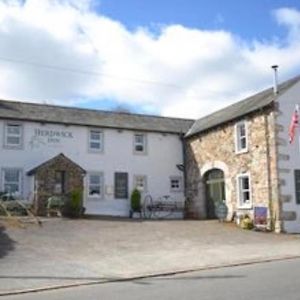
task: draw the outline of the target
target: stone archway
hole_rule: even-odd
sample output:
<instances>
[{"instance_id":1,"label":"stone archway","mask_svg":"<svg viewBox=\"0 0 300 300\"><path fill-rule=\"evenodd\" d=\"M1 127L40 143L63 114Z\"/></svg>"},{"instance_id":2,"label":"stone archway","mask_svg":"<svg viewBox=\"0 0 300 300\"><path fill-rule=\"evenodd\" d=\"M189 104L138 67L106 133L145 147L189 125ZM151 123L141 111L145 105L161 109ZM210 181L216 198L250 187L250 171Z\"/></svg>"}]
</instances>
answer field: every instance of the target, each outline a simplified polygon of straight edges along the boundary
<instances>
[{"instance_id":1,"label":"stone archway","mask_svg":"<svg viewBox=\"0 0 300 300\"><path fill-rule=\"evenodd\" d=\"M228 166L223 162L221 161L209 161L211 162L207 162L200 168L201 184L202 185L201 192L204 206L203 209L206 213L206 218L209 218L207 204L206 202L207 198L207 187L205 182L208 180L207 176L209 176L210 172L214 170L219 170L219 175L220 177L222 172L222 175L223 179L221 179L219 185L220 185L219 189L223 189L224 187L224 191L219 193L223 193L224 195L225 204L227 205L228 209L228 217L229 219L232 213L232 205L231 200L232 186L231 179Z\"/></svg>"}]
</instances>

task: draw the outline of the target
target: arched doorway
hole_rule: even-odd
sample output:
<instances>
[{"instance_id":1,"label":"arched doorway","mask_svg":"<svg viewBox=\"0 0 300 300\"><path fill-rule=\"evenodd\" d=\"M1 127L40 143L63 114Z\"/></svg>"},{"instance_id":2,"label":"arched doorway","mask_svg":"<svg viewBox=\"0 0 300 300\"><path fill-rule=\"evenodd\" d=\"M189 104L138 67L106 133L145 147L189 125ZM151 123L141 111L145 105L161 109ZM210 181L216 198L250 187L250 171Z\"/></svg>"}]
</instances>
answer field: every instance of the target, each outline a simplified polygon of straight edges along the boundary
<instances>
[{"instance_id":1,"label":"arched doorway","mask_svg":"<svg viewBox=\"0 0 300 300\"><path fill-rule=\"evenodd\" d=\"M225 200L225 190L224 173L222 170L218 169L211 169L204 174L205 192L206 203L206 207L207 219L215 219L217 218L215 210L215 206L217 203Z\"/></svg>"}]
</instances>

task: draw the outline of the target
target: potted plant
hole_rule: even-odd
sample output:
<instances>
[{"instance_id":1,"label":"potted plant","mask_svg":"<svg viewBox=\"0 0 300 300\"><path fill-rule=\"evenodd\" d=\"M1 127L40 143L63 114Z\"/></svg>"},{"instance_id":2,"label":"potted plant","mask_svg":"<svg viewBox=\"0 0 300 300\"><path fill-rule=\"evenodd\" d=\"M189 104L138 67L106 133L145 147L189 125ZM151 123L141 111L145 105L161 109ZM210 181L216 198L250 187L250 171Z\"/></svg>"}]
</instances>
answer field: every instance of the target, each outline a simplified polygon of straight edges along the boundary
<instances>
[{"instance_id":1,"label":"potted plant","mask_svg":"<svg viewBox=\"0 0 300 300\"><path fill-rule=\"evenodd\" d=\"M82 205L82 194L81 190L76 189L78 190L73 190L70 194L70 195L65 201L62 210L62 215L65 217L74 218L78 218L83 214L84 210L83 206Z\"/></svg>"},{"instance_id":2,"label":"potted plant","mask_svg":"<svg viewBox=\"0 0 300 300\"><path fill-rule=\"evenodd\" d=\"M137 212L141 214L141 194L139 190L138 189L134 189L131 194L131 199L130 197L131 202L130 217L131 218L132 218L134 213Z\"/></svg>"}]
</instances>

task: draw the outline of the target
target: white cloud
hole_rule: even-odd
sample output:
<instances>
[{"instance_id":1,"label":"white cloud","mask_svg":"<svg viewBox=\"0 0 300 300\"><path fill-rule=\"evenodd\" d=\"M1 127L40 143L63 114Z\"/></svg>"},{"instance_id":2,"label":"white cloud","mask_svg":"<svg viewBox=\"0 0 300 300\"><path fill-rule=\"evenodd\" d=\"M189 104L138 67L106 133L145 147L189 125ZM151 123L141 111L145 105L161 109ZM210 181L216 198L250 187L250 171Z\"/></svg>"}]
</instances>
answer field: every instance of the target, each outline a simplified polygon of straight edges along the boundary
<instances>
[{"instance_id":1,"label":"white cloud","mask_svg":"<svg viewBox=\"0 0 300 300\"><path fill-rule=\"evenodd\" d=\"M92 11L93 2L86 0L28 0L26 1L0 1L0 96L2 98L38 101L46 100L60 104L77 103L81 101L101 101L101 99L113 99L120 104L139 106L147 111L158 110L164 115L187 117L197 117L222 107L270 84L272 80L271 65L275 63L280 65L280 76L284 79L300 70L300 12L290 8L284 8L274 11L275 20L280 24L287 27L288 38L283 43L273 38L268 41L257 41L247 42L227 31L191 29L180 25L165 26L156 34L151 33L148 28L139 28L134 32L129 32L123 24ZM22 63L20 61L64 68L92 71L100 75L63 71ZM1 58L12 58L20 63L1 60Z\"/></svg>"}]
</instances>

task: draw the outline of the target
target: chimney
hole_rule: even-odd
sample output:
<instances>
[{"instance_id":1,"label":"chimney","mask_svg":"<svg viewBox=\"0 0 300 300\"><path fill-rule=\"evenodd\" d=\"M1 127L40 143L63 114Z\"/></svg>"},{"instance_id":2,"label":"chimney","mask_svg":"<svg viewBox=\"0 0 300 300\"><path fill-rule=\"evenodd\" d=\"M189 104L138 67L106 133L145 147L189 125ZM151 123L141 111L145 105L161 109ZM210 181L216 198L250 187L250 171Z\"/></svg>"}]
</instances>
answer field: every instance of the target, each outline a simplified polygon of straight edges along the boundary
<instances>
[{"instance_id":1,"label":"chimney","mask_svg":"<svg viewBox=\"0 0 300 300\"><path fill-rule=\"evenodd\" d=\"M273 90L275 95L279 94L278 93L278 65L274 65L270 67L274 70L274 75Z\"/></svg>"}]
</instances>

